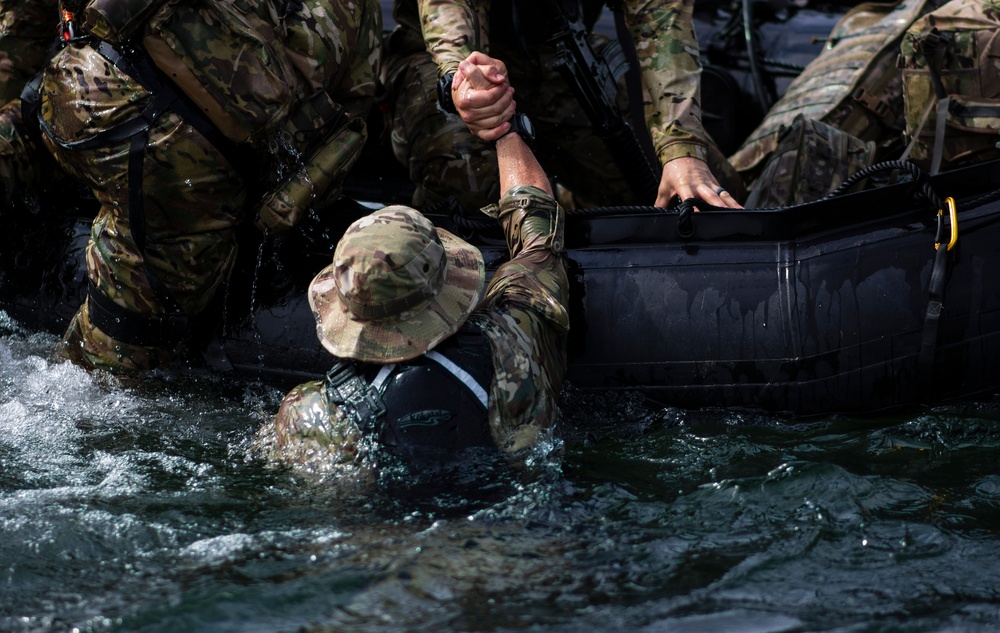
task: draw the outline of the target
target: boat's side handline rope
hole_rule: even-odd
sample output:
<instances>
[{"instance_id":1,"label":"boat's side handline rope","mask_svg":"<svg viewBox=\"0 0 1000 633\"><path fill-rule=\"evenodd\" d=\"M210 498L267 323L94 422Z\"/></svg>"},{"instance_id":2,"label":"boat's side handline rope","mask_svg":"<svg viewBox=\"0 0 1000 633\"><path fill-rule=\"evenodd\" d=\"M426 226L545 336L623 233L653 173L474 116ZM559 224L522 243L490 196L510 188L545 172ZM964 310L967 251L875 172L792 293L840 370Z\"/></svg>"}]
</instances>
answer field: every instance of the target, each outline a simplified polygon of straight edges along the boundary
<instances>
[{"instance_id":1,"label":"boat's side handline rope","mask_svg":"<svg viewBox=\"0 0 1000 633\"><path fill-rule=\"evenodd\" d=\"M712 205L699 198L691 198L683 201L673 209L644 205L626 205L571 209L566 211L567 218L591 218L664 213L676 213L682 236L693 231L691 226L692 216L695 207L704 211L732 209ZM893 171L904 171L911 175L921 195L929 201L935 210L944 208L944 202L934 189L929 176L912 162L894 160L881 162L862 169L846 179L842 184L818 201L825 201L842 196L859 183L878 173ZM470 230L481 230L496 227L491 220L468 217L450 200L428 207L425 212L450 212L451 219L457 227ZM1000 188L963 205L964 209L974 209L1000 199ZM785 210L792 206L778 207L760 207L743 209L749 212L763 212Z\"/></svg>"}]
</instances>

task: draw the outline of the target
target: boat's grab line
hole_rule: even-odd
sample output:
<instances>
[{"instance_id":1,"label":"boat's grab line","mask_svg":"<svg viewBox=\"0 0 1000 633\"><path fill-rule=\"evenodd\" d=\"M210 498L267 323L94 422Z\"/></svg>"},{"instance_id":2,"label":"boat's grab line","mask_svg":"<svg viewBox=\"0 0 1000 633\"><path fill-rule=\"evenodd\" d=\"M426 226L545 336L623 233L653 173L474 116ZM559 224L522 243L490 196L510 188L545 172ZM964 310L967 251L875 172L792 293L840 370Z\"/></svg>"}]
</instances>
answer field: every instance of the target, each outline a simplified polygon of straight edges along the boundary
<instances>
[{"instance_id":1,"label":"boat's grab line","mask_svg":"<svg viewBox=\"0 0 1000 633\"><path fill-rule=\"evenodd\" d=\"M676 214L678 218L678 234L683 238L694 234L693 215L695 207L705 211L721 210L732 211L726 207L718 207L707 203L699 198L689 198L673 209L644 205L609 206L566 210L567 218L592 218L664 213ZM919 187L919 191L936 210L944 210L945 203L932 186L931 179L924 171L910 161L883 161L862 169L845 180L841 185L818 201L826 201L846 194L859 183L880 172L903 171L908 173ZM457 227L469 230L485 231L496 227L495 223L487 219L469 218L452 200L424 210L429 213L446 212ZM964 209L973 209L1000 199L1000 188L963 205ZM791 208L791 206L745 209L748 211L779 211Z\"/></svg>"}]
</instances>

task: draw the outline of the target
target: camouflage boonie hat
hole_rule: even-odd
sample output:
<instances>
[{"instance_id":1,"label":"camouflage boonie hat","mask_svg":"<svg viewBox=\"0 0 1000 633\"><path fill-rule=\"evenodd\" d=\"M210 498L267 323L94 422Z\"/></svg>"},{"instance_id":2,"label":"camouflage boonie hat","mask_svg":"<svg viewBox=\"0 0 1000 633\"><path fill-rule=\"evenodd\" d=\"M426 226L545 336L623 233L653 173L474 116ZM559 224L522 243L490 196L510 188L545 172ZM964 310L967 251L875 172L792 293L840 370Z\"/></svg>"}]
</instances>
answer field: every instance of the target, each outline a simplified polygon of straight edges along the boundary
<instances>
[{"instance_id":1,"label":"camouflage boonie hat","mask_svg":"<svg viewBox=\"0 0 1000 633\"><path fill-rule=\"evenodd\" d=\"M347 230L337 246L332 264L321 271L309 285L309 302L317 322L317 333L324 347L336 356L370 362L389 363L411 359L427 351L459 329L481 298L485 280L483 255L473 246L434 225L416 210L403 206L390 206L355 221Z\"/></svg>"}]
</instances>

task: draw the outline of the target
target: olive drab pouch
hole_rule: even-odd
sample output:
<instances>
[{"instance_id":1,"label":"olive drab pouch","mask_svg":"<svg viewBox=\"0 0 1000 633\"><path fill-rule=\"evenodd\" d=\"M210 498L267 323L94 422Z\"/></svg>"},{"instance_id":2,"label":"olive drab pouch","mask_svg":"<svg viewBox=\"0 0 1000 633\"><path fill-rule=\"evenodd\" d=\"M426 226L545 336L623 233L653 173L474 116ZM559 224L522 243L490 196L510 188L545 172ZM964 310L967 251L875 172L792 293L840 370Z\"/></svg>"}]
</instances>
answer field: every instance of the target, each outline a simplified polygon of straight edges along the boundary
<instances>
[{"instance_id":1,"label":"olive drab pouch","mask_svg":"<svg viewBox=\"0 0 1000 633\"><path fill-rule=\"evenodd\" d=\"M260 142L282 126L294 105L300 82L282 43L282 15L278 0L167 0L148 21L142 42L153 61L206 115L226 137L237 142Z\"/></svg>"},{"instance_id":2,"label":"olive drab pouch","mask_svg":"<svg viewBox=\"0 0 1000 633\"><path fill-rule=\"evenodd\" d=\"M907 32L901 45L900 63L902 71L909 159L933 173L973 162L1000 157L997 145L1000 140L1000 0L953 0L915 23Z\"/></svg>"},{"instance_id":3,"label":"olive drab pouch","mask_svg":"<svg viewBox=\"0 0 1000 633\"><path fill-rule=\"evenodd\" d=\"M257 210L257 226L274 234L280 233L294 226L309 209L321 198L331 198L334 189L339 188L347 174L360 155L367 136L365 121L358 117L344 117L341 126L330 133L323 144L312 150L295 172L265 195Z\"/></svg>"},{"instance_id":4,"label":"olive drab pouch","mask_svg":"<svg viewBox=\"0 0 1000 633\"><path fill-rule=\"evenodd\" d=\"M838 187L853 174L872 164L875 153L875 142L864 141L822 122L799 116L789 128L784 129L776 148L757 179L745 204L746 208L762 208L785 207L819 200Z\"/></svg>"},{"instance_id":5,"label":"olive drab pouch","mask_svg":"<svg viewBox=\"0 0 1000 633\"><path fill-rule=\"evenodd\" d=\"M863 141L875 141L879 161L901 152L904 128L901 78L897 63L900 42L907 28L922 15L934 9L933 0L906 0L892 3L862 3L847 12L832 30L824 49L789 86L783 95L770 109L766 117L729 160L748 183L753 181L777 147L782 132L798 116L823 122Z\"/></svg>"}]
</instances>

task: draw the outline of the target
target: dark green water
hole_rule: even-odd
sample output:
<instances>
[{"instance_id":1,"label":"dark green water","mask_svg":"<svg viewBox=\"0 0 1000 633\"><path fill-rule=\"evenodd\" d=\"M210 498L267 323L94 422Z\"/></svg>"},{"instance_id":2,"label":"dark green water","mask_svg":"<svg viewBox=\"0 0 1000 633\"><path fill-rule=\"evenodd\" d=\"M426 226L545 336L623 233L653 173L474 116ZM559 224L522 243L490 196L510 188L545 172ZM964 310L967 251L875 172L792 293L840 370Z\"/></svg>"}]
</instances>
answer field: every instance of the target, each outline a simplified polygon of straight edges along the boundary
<instances>
[{"instance_id":1,"label":"dark green water","mask_svg":"<svg viewBox=\"0 0 1000 633\"><path fill-rule=\"evenodd\" d=\"M484 484L482 463L404 486L385 483L369 492L344 475L320 483L267 467L248 451L254 429L276 408L281 393L206 376L152 378L140 385L125 385L89 374L50 357L55 338L15 333L0 337L0 631L288 632L521 631L751 632L1000 631L1000 403L968 403L873 420L833 417L800 424L764 414L729 411L645 410L634 396L572 394L565 408L566 455L558 467L541 468L535 479L494 475Z\"/></svg>"}]
</instances>

